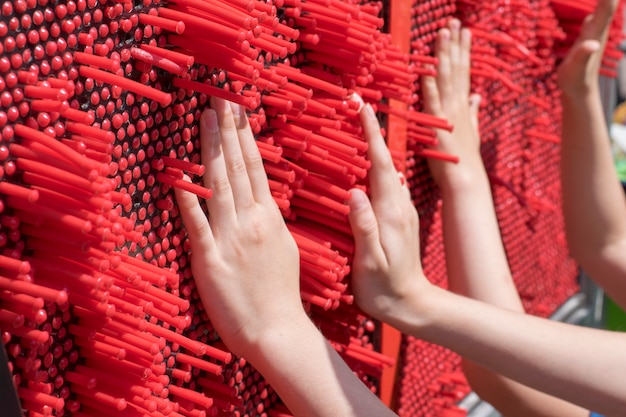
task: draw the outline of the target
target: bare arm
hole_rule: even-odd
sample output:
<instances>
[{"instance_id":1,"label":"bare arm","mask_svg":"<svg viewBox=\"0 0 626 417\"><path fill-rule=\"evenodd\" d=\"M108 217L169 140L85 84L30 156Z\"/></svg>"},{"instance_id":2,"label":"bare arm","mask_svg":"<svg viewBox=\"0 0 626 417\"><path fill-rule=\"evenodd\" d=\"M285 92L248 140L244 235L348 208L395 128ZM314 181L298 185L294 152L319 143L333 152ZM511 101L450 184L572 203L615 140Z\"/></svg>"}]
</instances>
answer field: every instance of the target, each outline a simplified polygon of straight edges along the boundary
<instances>
[{"instance_id":1,"label":"bare arm","mask_svg":"<svg viewBox=\"0 0 626 417\"><path fill-rule=\"evenodd\" d=\"M200 123L200 133L202 144L202 160L206 167L203 184L214 191L213 198L206 201L211 218L209 223L195 195L178 189L176 195L191 246L194 279L205 308L213 325L228 348L234 353L244 357L261 372L295 416L391 416L395 415L356 377L308 318L301 303L299 288L299 262L297 248L270 193L261 159L243 109L218 99L212 99L212 109L203 112Z\"/></svg>"},{"instance_id":2,"label":"bare arm","mask_svg":"<svg viewBox=\"0 0 626 417\"><path fill-rule=\"evenodd\" d=\"M615 171L609 141L609 137L599 92L598 71L611 20L618 2L614 0L601 0L593 16L585 21L579 38L559 69L559 82L562 92L562 126L561 173L563 200L563 207L567 240L572 255L582 267L622 308L626 308L626 200Z\"/></svg>"},{"instance_id":3,"label":"bare arm","mask_svg":"<svg viewBox=\"0 0 626 417\"><path fill-rule=\"evenodd\" d=\"M424 310L423 322L398 323L401 330L452 349L471 361L529 387L609 417L622 416L626 407L626 389L623 384L626 362L623 353L626 348L626 334L569 325L511 311L488 305L435 288L436 295L432 294L426 299L413 298Z\"/></svg>"},{"instance_id":4,"label":"bare arm","mask_svg":"<svg viewBox=\"0 0 626 417\"><path fill-rule=\"evenodd\" d=\"M470 96L470 67L471 33L468 29L461 29L459 20L451 20L447 28L441 29L437 37L436 52L439 64L436 77L424 77L422 87L426 112L448 119L454 126L453 132L438 130L439 148L444 152L458 156L460 160L456 165L435 160L428 161L434 178L441 190L443 203L442 208L444 242L449 289L455 293L520 313L525 312L512 278L500 233L487 174L479 152L480 142L477 117L479 97ZM509 417L587 416L588 412L582 408L524 386L467 360L463 360L464 372L473 390L484 400L492 404L501 413Z\"/></svg>"},{"instance_id":5,"label":"bare arm","mask_svg":"<svg viewBox=\"0 0 626 417\"><path fill-rule=\"evenodd\" d=\"M371 203L360 190L352 190L350 221L355 237L356 249L352 276L357 303L367 313L394 326L404 333L442 345L456 351L466 359L515 381L569 401L587 409L593 409L609 416L619 416L626 407L626 392L621 385L626 369L626 359L622 353L626 345L626 335L582 328L533 317L466 298L441 289L430 284L424 275L419 259L418 218L405 187L400 185L390 156L380 135L378 123L367 105L362 118L370 148L369 152L372 165L370 176ZM552 416L565 415L552 408Z\"/></svg>"}]
</instances>

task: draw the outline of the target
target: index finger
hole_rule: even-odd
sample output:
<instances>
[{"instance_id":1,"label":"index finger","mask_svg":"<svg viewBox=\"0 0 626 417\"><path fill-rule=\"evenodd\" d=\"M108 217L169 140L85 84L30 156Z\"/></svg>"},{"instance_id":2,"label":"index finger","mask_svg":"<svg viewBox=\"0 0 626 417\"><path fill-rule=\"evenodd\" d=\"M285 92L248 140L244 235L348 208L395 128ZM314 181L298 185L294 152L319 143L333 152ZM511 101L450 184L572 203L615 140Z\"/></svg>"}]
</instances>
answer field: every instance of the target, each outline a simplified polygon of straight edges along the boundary
<instances>
[{"instance_id":1,"label":"index finger","mask_svg":"<svg viewBox=\"0 0 626 417\"><path fill-rule=\"evenodd\" d=\"M383 209L382 204L386 204L397 195L403 192L403 188L398 179L398 175L390 153L380 132L380 126L372 107L367 103L360 112L361 121L364 129L364 133L369 145L368 154L371 164L369 179L372 196L372 204L376 213Z\"/></svg>"}]
</instances>

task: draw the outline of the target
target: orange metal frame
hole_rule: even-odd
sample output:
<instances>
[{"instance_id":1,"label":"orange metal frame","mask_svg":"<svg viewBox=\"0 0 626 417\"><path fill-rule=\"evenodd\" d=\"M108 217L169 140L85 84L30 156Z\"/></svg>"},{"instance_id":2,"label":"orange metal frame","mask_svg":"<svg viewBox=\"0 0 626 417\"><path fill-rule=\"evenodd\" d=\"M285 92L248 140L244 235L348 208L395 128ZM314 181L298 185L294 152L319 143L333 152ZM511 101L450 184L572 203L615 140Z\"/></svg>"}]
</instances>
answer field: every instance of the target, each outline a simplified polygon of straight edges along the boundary
<instances>
[{"instance_id":1,"label":"orange metal frame","mask_svg":"<svg viewBox=\"0 0 626 417\"><path fill-rule=\"evenodd\" d=\"M384 403L393 408L393 397L396 378L402 334L399 331L388 325L382 323L382 353L396 360L394 366L383 369L380 385L380 398ZM410 50L411 22L411 0L390 0L389 27L393 43L399 47L401 51L408 54ZM387 139L389 148L404 153L406 149L406 120L390 115L388 121L387 130L388 134ZM393 107L404 108L405 103L393 101L389 104ZM400 168L404 171L404 165Z\"/></svg>"}]
</instances>

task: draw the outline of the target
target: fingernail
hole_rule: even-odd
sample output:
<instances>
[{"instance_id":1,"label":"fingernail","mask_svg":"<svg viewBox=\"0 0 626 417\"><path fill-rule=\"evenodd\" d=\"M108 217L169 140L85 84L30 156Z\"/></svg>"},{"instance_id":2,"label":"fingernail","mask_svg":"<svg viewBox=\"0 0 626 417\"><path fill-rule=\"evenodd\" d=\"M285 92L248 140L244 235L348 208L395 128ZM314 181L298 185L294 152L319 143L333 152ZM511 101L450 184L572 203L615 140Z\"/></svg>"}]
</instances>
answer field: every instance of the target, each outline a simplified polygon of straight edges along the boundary
<instances>
[{"instance_id":1,"label":"fingernail","mask_svg":"<svg viewBox=\"0 0 626 417\"><path fill-rule=\"evenodd\" d=\"M450 23L450 26L451 30L458 31L460 27L460 21L456 19L452 19Z\"/></svg>"},{"instance_id":2,"label":"fingernail","mask_svg":"<svg viewBox=\"0 0 626 417\"><path fill-rule=\"evenodd\" d=\"M206 109L202 114L202 120L205 128L210 132L215 132L219 130L216 112L212 109Z\"/></svg>"},{"instance_id":3,"label":"fingernail","mask_svg":"<svg viewBox=\"0 0 626 417\"><path fill-rule=\"evenodd\" d=\"M359 112L363 109L365 103L364 102L360 95L355 92L351 94L350 99L351 100L356 102L359 103L358 113Z\"/></svg>"},{"instance_id":4,"label":"fingernail","mask_svg":"<svg viewBox=\"0 0 626 417\"><path fill-rule=\"evenodd\" d=\"M369 201L367 196L362 190L358 189L349 190L351 194L350 201L350 206L353 211L358 211L366 207Z\"/></svg>"},{"instance_id":5,"label":"fingernail","mask_svg":"<svg viewBox=\"0 0 626 417\"><path fill-rule=\"evenodd\" d=\"M226 112L230 107L227 101L217 97L213 96L212 96L210 100L211 108L222 113Z\"/></svg>"},{"instance_id":6,"label":"fingernail","mask_svg":"<svg viewBox=\"0 0 626 417\"><path fill-rule=\"evenodd\" d=\"M470 29L464 28L461 32L462 39L466 40L470 40L472 36L472 33Z\"/></svg>"}]
</instances>

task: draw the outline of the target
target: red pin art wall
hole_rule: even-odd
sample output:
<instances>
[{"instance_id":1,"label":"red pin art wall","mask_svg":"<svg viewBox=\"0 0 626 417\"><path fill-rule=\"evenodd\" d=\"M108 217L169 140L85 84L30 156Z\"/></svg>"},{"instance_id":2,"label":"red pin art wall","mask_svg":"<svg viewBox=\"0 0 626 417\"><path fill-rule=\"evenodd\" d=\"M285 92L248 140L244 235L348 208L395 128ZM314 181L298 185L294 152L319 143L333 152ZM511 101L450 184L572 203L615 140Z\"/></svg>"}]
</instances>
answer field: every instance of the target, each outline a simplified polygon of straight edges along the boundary
<instances>
[{"instance_id":1,"label":"red pin art wall","mask_svg":"<svg viewBox=\"0 0 626 417\"><path fill-rule=\"evenodd\" d=\"M0 4L0 331L9 359L9 369L27 416L290 416L289 411L258 372L226 349L202 308L190 270L187 239L172 191L179 186L207 199L212 193L198 185L205 168L200 162L197 120L212 95L245 105L269 176L269 186L298 245L301 258L301 297L317 326L360 378L374 391L391 393L386 400L403 416L464 416L456 404L470 391L459 369L459 358L447 350L401 335L389 351L385 328L355 307L349 283L353 245L345 203L350 187L366 187L369 164L355 105L347 98L354 91L376 107L399 168L405 170L421 218L424 267L432 282L446 286L438 193L428 173L424 158L456 159L436 151L433 128L453 129L449 122L421 113L419 76L431 74L433 35L453 15L474 31L472 83L484 99L480 117L484 156L490 173L505 245L517 285L529 312L546 317L576 291L576 265L567 257L560 208L558 176L559 106L553 71L594 3L561 1L513 2L282 0L71 1L7 0ZM602 72L614 77L622 20L615 23ZM399 8L408 10L403 20L391 18ZM183 172L193 177L194 185L182 181Z\"/></svg>"}]
</instances>

